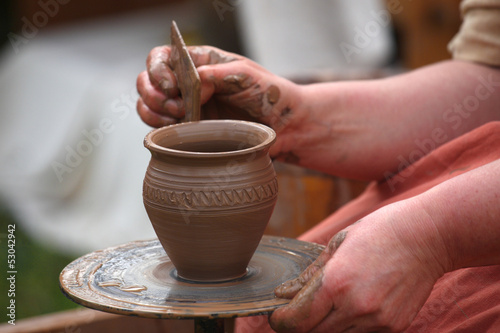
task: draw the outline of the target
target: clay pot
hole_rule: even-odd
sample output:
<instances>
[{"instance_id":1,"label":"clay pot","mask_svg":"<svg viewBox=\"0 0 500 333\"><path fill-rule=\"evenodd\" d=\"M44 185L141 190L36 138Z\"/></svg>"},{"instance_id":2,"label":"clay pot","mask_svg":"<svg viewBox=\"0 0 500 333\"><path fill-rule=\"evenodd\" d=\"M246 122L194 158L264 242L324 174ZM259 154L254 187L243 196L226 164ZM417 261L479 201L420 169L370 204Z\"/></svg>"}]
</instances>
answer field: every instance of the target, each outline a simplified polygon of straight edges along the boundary
<instances>
[{"instance_id":1,"label":"clay pot","mask_svg":"<svg viewBox=\"0 0 500 333\"><path fill-rule=\"evenodd\" d=\"M246 275L246 268L262 237L275 205L278 189L275 171L267 151L275 140L275 132L266 126L251 122L232 120L205 120L197 122L183 123L152 130L146 137L144 143L152 155L144 180L143 193L144 204L155 231L162 245L176 269L180 278L197 281L225 281Z\"/></svg>"}]
</instances>

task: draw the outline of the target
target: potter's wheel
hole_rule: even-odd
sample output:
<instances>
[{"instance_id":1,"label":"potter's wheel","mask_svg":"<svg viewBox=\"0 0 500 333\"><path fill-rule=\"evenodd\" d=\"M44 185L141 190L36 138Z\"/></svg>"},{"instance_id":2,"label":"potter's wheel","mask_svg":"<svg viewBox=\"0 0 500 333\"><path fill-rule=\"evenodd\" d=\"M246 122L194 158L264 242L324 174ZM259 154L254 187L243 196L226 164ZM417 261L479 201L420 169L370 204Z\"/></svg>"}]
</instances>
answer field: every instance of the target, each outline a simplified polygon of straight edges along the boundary
<instances>
[{"instance_id":1,"label":"potter's wheel","mask_svg":"<svg viewBox=\"0 0 500 333\"><path fill-rule=\"evenodd\" d=\"M313 262L323 249L320 245L299 241L293 239L264 236L249 265L246 276L230 281L217 283L206 283L185 281L177 277L175 268L165 253L158 240L137 241L91 253L71 262L60 274L60 284L64 293L75 302L94 309L119 314L155 318L178 319L195 319L230 318L263 314L267 314L279 307L287 304L289 300L274 297L273 289L281 283L296 277Z\"/></svg>"}]
</instances>

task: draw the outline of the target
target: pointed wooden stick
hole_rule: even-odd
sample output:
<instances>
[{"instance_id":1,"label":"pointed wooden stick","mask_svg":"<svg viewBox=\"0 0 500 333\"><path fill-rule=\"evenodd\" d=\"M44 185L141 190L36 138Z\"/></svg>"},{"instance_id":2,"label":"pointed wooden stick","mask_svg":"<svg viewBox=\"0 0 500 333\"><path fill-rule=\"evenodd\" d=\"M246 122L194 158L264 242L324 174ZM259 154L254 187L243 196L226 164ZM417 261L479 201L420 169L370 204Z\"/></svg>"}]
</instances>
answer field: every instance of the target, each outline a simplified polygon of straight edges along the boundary
<instances>
[{"instance_id":1,"label":"pointed wooden stick","mask_svg":"<svg viewBox=\"0 0 500 333\"><path fill-rule=\"evenodd\" d=\"M182 95L185 107L185 116L184 121L188 122L200 120L201 96L201 81L198 73L177 26L176 22L172 20L171 31L171 50L170 63L176 76L177 82Z\"/></svg>"}]
</instances>

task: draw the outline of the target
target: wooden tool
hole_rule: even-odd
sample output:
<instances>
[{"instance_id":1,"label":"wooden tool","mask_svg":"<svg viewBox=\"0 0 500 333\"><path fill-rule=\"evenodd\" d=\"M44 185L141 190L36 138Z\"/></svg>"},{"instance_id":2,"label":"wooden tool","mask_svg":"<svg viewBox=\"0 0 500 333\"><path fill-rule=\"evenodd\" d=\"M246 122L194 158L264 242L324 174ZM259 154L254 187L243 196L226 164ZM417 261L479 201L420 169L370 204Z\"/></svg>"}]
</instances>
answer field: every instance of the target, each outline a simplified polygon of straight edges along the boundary
<instances>
[{"instance_id":1,"label":"wooden tool","mask_svg":"<svg viewBox=\"0 0 500 333\"><path fill-rule=\"evenodd\" d=\"M179 88L181 92L185 107L185 122L198 121L200 120L201 94L201 80L191 57L188 51L175 21L172 21L171 28L171 51L170 62L176 77Z\"/></svg>"}]
</instances>

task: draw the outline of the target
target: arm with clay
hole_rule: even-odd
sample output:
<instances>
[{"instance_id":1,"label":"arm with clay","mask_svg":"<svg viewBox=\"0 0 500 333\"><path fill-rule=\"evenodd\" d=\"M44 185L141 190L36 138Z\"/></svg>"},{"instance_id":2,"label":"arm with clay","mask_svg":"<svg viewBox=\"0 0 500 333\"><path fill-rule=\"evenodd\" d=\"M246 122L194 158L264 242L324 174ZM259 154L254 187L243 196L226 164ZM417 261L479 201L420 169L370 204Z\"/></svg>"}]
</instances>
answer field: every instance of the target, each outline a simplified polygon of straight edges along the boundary
<instances>
[{"instance_id":1,"label":"arm with clay","mask_svg":"<svg viewBox=\"0 0 500 333\"><path fill-rule=\"evenodd\" d=\"M202 80L202 118L232 118L259 121L272 127L279 135L270 153L275 158L334 175L367 180L382 179L385 172L395 172L400 162L398 155L407 158L414 151L422 146L430 150L488 121L500 119L500 111L497 106L500 102L500 71L490 67L458 61L449 61L426 67L409 73L378 80L324 83L308 85L299 85L272 74L247 58L206 46L188 48ZM140 96L137 105L139 114L146 123L158 127L174 123L184 116L183 102L178 90L175 77L169 66L170 47L164 46L152 50L147 61L147 69L138 76L137 85Z\"/></svg>"}]
</instances>

